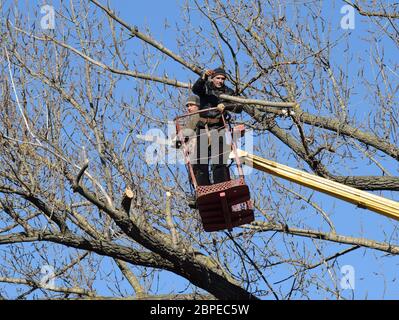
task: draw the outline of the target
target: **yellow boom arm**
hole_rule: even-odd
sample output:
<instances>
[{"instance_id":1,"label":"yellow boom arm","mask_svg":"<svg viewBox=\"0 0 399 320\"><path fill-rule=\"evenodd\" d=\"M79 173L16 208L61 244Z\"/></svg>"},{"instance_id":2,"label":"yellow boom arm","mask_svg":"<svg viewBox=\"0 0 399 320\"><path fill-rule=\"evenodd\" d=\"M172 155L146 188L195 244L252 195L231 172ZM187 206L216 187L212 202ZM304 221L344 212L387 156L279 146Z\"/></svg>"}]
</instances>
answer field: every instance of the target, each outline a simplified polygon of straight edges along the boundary
<instances>
[{"instance_id":1,"label":"yellow boom arm","mask_svg":"<svg viewBox=\"0 0 399 320\"><path fill-rule=\"evenodd\" d=\"M399 203L355 188L314 175L259 157L248 153L241 150L237 150L239 157L243 160L245 164L249 165L256 169L310 188L354 204L362 208L366 208L396 220L399 220Z\"/></svg>"}]
</instances>

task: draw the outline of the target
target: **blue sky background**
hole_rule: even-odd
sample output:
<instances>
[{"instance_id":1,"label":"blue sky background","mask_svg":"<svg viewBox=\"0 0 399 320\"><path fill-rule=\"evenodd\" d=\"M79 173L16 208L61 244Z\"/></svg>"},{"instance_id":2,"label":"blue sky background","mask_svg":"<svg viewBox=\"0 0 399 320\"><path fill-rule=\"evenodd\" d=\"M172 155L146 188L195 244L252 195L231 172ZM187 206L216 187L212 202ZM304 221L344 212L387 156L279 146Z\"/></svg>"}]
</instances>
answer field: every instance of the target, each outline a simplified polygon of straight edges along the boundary
<instances>
[{"instance_id":1,"label":"blue sky background","mask_svg":"<svg viewBox=\"0 0 399 320\"><path fill-rule=\"evenodd\" d=\"M341 39L330 55L333 66L346 66L348 58L351 62L348 81L356 87L356 94L350 98L350 111L361 119L365 119L372 110L366 99L372 99L364 85L356 82L359 66L355 63L360 56L367 60L370 45L364 40L367 36L366 31L370 23L367 18L355 14L355 30L342 30L339 26L342 15L339 10L345 4L341 1L324 1L322 18L330 20L334 30L330 33L332 39ZM389 256L385 253L361 248L339 258L337 267L338 273L341 266L350 264L355 270L355 290L342 291L343 297L361 299L376 299L383 298L396 299L399 293L399 289L396 283L398 258ZM144 1L114 0L109 2L124 20L144 31L147 26L153 37L173 51L178 52L175 26L181 22L181 0L148 0ZM354 206L315 192L313 196L326 212L332 213L331 218L336 225L338 234L382 240L388 235L396 233L397 223L373 212L361 209ZM380 175L381 171L367 161L356 161L356 167L351 163L337 163L336 174ZM170 77L184 82L196 80L197 76L170 59L166 59L155 73L160 74L165 70ZM160 276L158 287L159 293L177 292L186 290L187 281L168 272L164 272ZM106 295L108 291L106 284L109 280L106 273L115 266L107 259L102 259L104 279L96 281L96 287ZM386 63L394 62L398 54L386 38L381 38L380 47L384 49ZM308 225L320 225L320 230L326 231L325 224L319 215L312 215L308 206L305 210ZM294 166L296 162L287 148L282 147L280 143L282 157L270 159L281 163ZM381 162L396 176L399 172L397 163L381 157ZM270 283L276 282L286 277L290 273L282 267L281 273L276 270L270 277ZM21 1L19 6L33 9L38 7L43 1ZM205 28L209 28L209 23L199 16L193 15L194 19L193 24L200 25ZM128 92L134 80L129 77L119 89L121 93ZM348 247L342 245L327 243L328 249L331 254ZM398 192L377 192L377 194L399 201ZM371 79L375 71L370 63L366 62L365 75ZM313 1L286 1L293 7L305 3L310 6ZM255 173L248 178L254 185L262 173ZM273 201L273 194L264 193L264 202ZM316 291L309 296L320 299L320 294ZM270 143L277 144L274 138L266 137ZM305 244L313 245L311 240L304 240ZM177 114L174 109L171 113L171 119ZM122 287L129 288L122 279ZM267 239L271 234L261 234ZM280 250L286 250L282 242ZM135 43L128 47L134 50ZM170 28L164 28L166 21ZM325 272L318 269L311 272ZM51 4L51 0L43 3ZM260 195L254 194L255 199ZM210 67L217 67L216 63ZM270 177L269 183L273 183ZM302 169L308 170L306 166Z\"/></svg>"}]
</instances>

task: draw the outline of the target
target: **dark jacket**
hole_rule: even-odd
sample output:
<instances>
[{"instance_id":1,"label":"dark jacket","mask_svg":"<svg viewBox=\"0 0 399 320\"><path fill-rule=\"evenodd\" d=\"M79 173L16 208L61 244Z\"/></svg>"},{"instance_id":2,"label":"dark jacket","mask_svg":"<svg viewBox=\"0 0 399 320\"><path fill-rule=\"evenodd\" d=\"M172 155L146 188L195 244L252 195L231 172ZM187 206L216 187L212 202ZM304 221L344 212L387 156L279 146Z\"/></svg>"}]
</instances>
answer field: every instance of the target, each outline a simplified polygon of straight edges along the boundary
<instances>
[{"instance_id":1,"label":"dark jacket","mask_svg":"<svg viewBox=\"0 0 399 320\"><path fill-rule=\"evenodd\" d=\"M192 88L193 93L200 97L200 109L206 109L216 107L220 103L224 103L226 111L230 111L236 113L241 113L243 108L242 105L219 98L220 94L234 95L234 91L230 88L226 86L219 88L215 87L212 82L199 78L194 84ZM201 117L210 118L221 118L221 113L217 110L205 112L200 114Z\"/></svg>"}]
</instances>

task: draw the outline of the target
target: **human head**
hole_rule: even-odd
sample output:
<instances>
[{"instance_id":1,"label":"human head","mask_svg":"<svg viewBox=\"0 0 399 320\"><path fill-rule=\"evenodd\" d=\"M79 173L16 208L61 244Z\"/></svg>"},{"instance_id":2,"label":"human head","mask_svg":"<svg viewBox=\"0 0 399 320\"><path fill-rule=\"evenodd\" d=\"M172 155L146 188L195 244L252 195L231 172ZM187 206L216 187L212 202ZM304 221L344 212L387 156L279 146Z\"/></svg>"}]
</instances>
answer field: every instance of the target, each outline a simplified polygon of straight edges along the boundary
<instances>
[{"instance_id":1,"label":"human head","mask_svg":"<svg viewBox=\"0 0 399 320\"><path fill-rule=\"evenodd\" d=\"M185 104L188 109L189 114L190 113L195 112L199 110L200 102L200 98L196 95L192 95L190 96L189 96Z\"/></svg>"},{"instance_id":2,"label":"human head","mask_svg":"<svg viewBox=\"0 0 399 320\"><path fill-rule=\"evenodd\" d=\"M214 71L211 77L211 80L213 84L216 88L220 88L224 86L224 83L226 79L226 73L224 69L222 68L217 68L212 71Z\"/></svg>"}]
</instances>

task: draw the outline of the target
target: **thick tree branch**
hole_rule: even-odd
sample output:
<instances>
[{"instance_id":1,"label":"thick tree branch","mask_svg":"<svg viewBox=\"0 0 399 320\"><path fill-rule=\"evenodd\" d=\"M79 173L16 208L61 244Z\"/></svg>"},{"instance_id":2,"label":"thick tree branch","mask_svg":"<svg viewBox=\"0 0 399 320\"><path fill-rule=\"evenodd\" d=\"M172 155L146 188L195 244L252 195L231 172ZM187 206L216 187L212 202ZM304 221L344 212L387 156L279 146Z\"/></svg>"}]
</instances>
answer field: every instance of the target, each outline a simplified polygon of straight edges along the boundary
<instances>
[{"instance_id":1,"label":"thick tree branch","mask_svg":"<svg viewBox=\"0 0 399 320\"><path fill-rule=\"evenodd\" d=\"M91 251L101 255L119 259L135 265L168 270L172 272L174 265L163 259L157 254L148 252L139 252L131 248L105 240L89 239L81 238L70 233L62 234L31 232L28 236L26 233L16 233L0 236L0 245L28 242L44 241L51 242L83 250Z\"/></svg>"},{"instance_id":2,"label":"thick tree branch","mask_svg":"<svg viewBox=\"0 0 399 320\"><path fill-rule=\"evenodd\" d=\"M79 300L116 300L120 301L141 300L197 300L215 300L215 296L203 294L195 293L191 294L171 294L151 295L147 295L123 297L109 297L105 296L85 297L79 298ZM65 300L75 300L75 298L68 298Z\"/></svg>"},{"instance_id":3,"label":"thick tree branch","mask_svg":"<svg viewBox=\"0 0 399 320\"><path fill-rule=\"evenodd\" d=\"M10 283L13 284L26 285L36 289L40 288L46 290L63 293L72 294L82 295L90 297L95 297L96 293L88 290L77 287L68 287L48 286L44 286L40 283L33 280L27 279L16 278L4 277L0 277L0 282Z\"/></svg>"},{"instance_id":4,"label":"thick tree branch","mask_svg":"<svg viewBox=\"0 0 399 320\"><path fill-rule=\"evenodd\" d=\"M264 120L260 111L247 109L247 112L256 120L260 123L264 123L268 130L281 141L285 144L309 165L312 170L318 175L347 185L353 187L364 190L384 190L399 191L399 177L383 176L340 176L332 175L322 163L314 155L309 155L301 144L288 132L280 128L275 121Z\"/></svg>"},{"instance_id":5,"label":"thick tree branch","mask_svg":"<svg viewBox=\"0 0 399 320\"><path fill-rule=\"evenodd\" d=\"M339 133L341 135L347 136L355 139L361 142L385 153L395 159L399 161L399 149L396 145L391 144L385 139L380 138L376 136L371 133L365 132L357 128L344 123L337 119L318 116L312 115L306 112L300 110L296 110L296 114L299 120L304 123L312 126L321 128L335 132Z\"/></svg>"},{"instance_id":6,"label":"thick tree branch","mask_svg":"<svg viewBox=\"0 0 399 320\"><path fill-rule=\"evenodd\" d=\"M377 12L372 12L363 10L358 4L357 2L355 3L353 3L347 0L343 0L343 2L344 2L356 9L360 15L371 17L375 17L386 18L395 19L399 18L399 14L397 13L389 13L385 11Z\"/></svg>"},{"instance_id":7,"label":"thick tree branch","mask_svg":"<svg viewBox=\"0 0 399 320\"><path fill-rule=\"evenodd\" d=\"M147 226L143 225L139 227L121 211L115 210L111 208L106 204L97 199L95 195L88 190L83 186L74 187L74 191L80 194L110 216L121 229L131 238L151 251L157 254L174 265L173 272L182 276L189 280L193 284L200 287L209 292L219 299L256 299L256 297L245 290L238 285L227 280L220 270L213 266L204 263L196 258L194 251L188 244L181 242L176 250L171 240L161 233L154 230L150 230ZM68 178L73 185L73 177Z\"/></svg>"}]
</instances>

